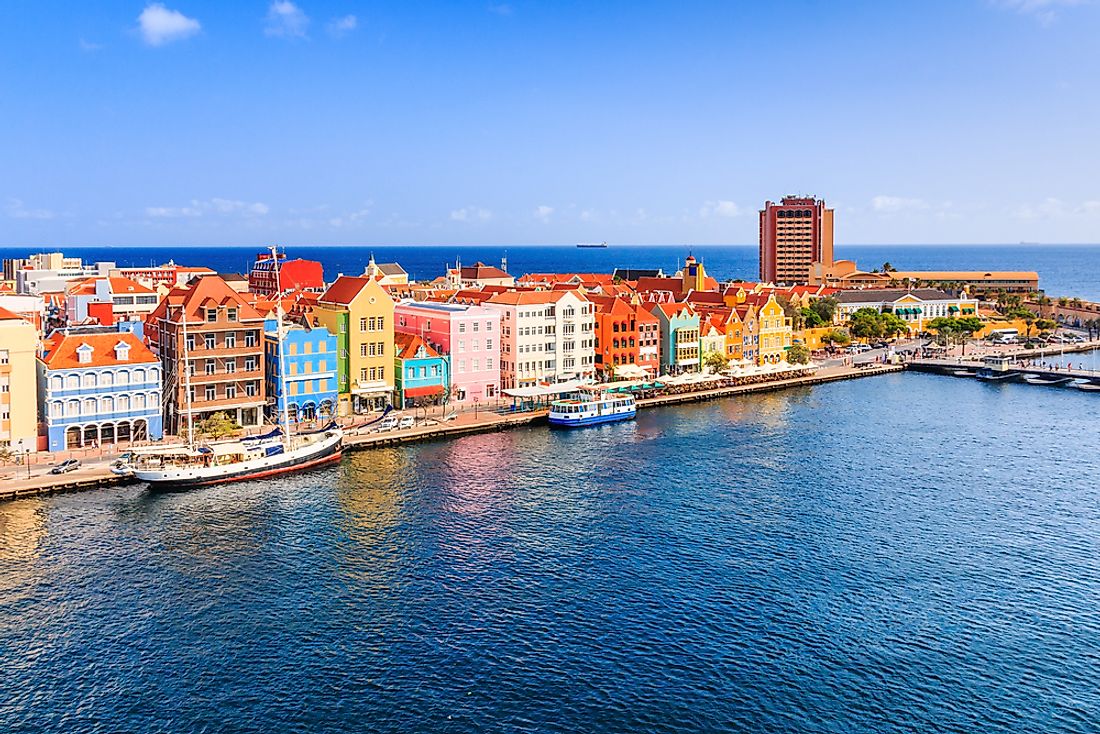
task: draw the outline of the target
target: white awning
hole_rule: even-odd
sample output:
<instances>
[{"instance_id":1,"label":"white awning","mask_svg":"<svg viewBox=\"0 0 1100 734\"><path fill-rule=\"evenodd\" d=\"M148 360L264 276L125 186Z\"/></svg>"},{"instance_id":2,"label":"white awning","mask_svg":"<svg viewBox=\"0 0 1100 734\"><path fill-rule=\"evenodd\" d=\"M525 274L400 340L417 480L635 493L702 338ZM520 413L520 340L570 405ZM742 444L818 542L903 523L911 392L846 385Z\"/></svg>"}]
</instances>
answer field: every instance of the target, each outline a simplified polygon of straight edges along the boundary
<instances>
[{"instance_id":1,"label":"white awning","mask_svg":"<svg viewBox=\"0 0 1100 734\"><path fill-rule=\"evenodd\" d=\"M589 381L571 380L569 381L546 385L539 385L528 387L513 388L501 391L504 396L516 398L531 398L546 397L575 391Z\"/></svg>"}]
</instances>

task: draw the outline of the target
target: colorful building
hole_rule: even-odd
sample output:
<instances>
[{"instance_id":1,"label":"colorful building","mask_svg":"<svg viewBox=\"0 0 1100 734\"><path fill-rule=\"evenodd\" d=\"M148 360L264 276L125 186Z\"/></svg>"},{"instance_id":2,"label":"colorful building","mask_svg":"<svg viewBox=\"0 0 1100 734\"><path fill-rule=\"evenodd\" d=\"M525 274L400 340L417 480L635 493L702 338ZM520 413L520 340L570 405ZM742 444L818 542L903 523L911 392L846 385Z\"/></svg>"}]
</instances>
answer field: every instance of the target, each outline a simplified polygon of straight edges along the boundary
<instances>
[{"instance_id":1,"label":"colorful building","mask_svg":"<svg viewBox=\"0 0 1100 734\"><path fill-rule=\"evenodd\" d=\"M265 296L296 291L320 291L324 289L323 267L320 262L302 259L287 260L284 253L279 253L277 258L273 258L270 251L257 253L257 257L248 276L248 290L258 295Z\"/></svg>"},{"instance_id":2,"label":"colorful building","mask_svg":"<svg viewBox=\"0 0 1100 734\"><path fill-rule=\"evenodd\" d=\"M808 283L814 263L832 264L833 260L833 210L826 208L824 201L811 197L784 197L779 204L768 201L759 214L759 265L760 279L766 283L801 284Z\"/></svg>"},{"instance_id":3,"label":"colorful building","mask_svg":"<svg viewBox=\"0 0 1100 734\"><path fill-rule=\"evenodd\" d=\"M649 303L646 308L658 319L660 333L659 337L660 365L663 371L672 373L699 370L701 362L700 317L689 304L682 303Z\"/></svg>"},{"instance_id":4,"label":"colorful building","mask_svg":"<svg viewBox=\"0 0 1100 734\"><path fill-rule=\"evenodd\" d=\"M38 414L38 387L36 375L36 354L38 346L38 333L36 327L13 312L0 308L0 447L17 452L33 452L37 450Z\"/></svg>"},{"instance_id":5,"label":"colorful building","mask_svg":"<svg viewBox=\"0 0 1100 734\"><path fill-rule=\"evenodd\" d=\"M485 306L501 312L501 381L503 389L534 386L541 382L556 382L592 377L595 370L594 309L586 297L577 290L555 291L510 291L497 293L484 302Z\"/></svg>"},{"instance_id":6,"label":"colorful building","mask_svg":"<svg viewBox=\"0 0 1100 734\"><path fill-rule=\"evenodd\" d=\"M940 317L977 316L979 301L962 294L958 298L938 289L917 288L913 289L869 289L841 291L834 296L838 304L834 316L834 323L846 324L855 312L863 308L870 308L880 312L892 312L908 324L910 333L918 333L925 330L927 321Z\"/></svg>"},{"instance_id":7,"label":"colorful building","mask_svg":"<svg viewBox=\"0 0 1100 734\"><path fill-rule=\"evenodd\" d=\"M415 334L397 333L395 337L396 354L395 359L395 367L397 406L408 408L420 405L439 405L447 402L451 382L450 369L450 358L441 354L430 346L423 337Z\"/></svg>"},{"instance_id":8,"label":"colorful building","mask_svg":"<svg viewBox=\"0 0 1100 734\"><path fill-rule=\"evenodd\" d=\"M284 324L282 331L283 354L280 360L279 335L273 327L264 332L267 394L274 399L269 404L269 420L274 423L279 422L285 402L290 420L296 421L332 418L336 416L338 400L337 367L337 338L325 327L308 327L296 324ZM279 379L285 367L285 380ZM282 394L284 380L286 385L286 395Z\"/></svg>"},{"instance_id":9,"label":"colorful building","mask_svg":"<svg viewBox=\"0 0 1100 734\"><path fill-rule=\"evenodd\" d=\"M89 446L107 446L129 441L156 440L162 438L162 372L157 357L134 335L103 330L73 329L55 332L43 343L43 353L38 363L38 384L41 401L40 411L45 424L49 451L54 452Z\"/></svg>"},{"instance_id":10,"label":"colorful building","mask_svg":"<svg viewBox=\"0 0 1100 734\"><path fill-rule=\"evenodd\" d=\"M793 343L793 332L791 320L785 313L783 306L776 299L774 293L750 296L750 300L757 308L758 338L755 358L758 364L775 364L786 361L786 352Z\"/></svg>"},{"instance_id":11,"label":"colorful building","mask_svg":"<svg viewBox=\"0 0 1100 734\"><path fill-rule=\"evenodd\" d=\"M728 362L730 358L728 355L725 322L720 315L702 313L700 317L700 334L699 338L701 359L704 366L711 354L719 355Z\"/></svg>"},{"instance_id":12,"label":"colorful building","mask_svg":"<svg viewBox=\"0 0 1100 734\"><path fill-rule=\"evenodd\" d=\"M325 327L337 337L337 378L339 397L338 413L344 415L381 409L392 403L395 388L393 351L394 339L394 303L387 291L377 280L361 277L341 276L319 298L313 310L313 316L317 324Z\"/></svg>"},{"instance_id":13,"label":"colorful building","mask_svg":"<svg viewBox=\"0 0 1100 734\"><path fill-rule=\"evenodd\" d=\"M65 291L65 316L70 324L82 324L93 320L102 325L110 326L120 322L144 321L156 308L160 299L154 290L129 278L118 276L90 278L70 283Z\"/></svg>"},{"instance_id":14,"label":"colorful building","mask_svg":"<svg viewBox=\"0 0 1100 734\"><path fill-rule=\"evenodd\" d=\"M189 421L197 422L223 412L243 428L262 425L266 405L263 334L265 319L248 300L218 276L201 276L188 287L170 291L145 322L145 335L161 360L166 388L165 419L170 432L180 434Z\"/></svg>"},{"instance_id":15,"label":"colorful building","mask_svg":"<svg viewBox=\"0 0 1100 734\"><path fill-rule=\"evenodd\" d=\"M433 350L450 359L450 381L448 401L457 403L482 402L498 397L500 388L501 344L501 311L479 305L405 300L395 306L395 332L421 336Z\"/></svg>"}]
</instances>

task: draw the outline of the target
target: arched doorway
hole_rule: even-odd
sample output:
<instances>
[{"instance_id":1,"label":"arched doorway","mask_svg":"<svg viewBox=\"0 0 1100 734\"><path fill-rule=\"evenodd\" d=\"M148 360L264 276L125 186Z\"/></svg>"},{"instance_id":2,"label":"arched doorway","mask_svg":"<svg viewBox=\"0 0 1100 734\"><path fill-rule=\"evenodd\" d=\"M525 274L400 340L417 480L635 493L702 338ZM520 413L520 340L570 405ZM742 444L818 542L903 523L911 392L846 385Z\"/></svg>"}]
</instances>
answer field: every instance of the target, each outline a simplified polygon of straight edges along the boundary
<instances>
[{"instance_id":1,"label":"arched doorway","mask_svg":"<svg viewBox=\"0 0 1100 734\"><path fill-rule=\"evenodd\" d=\"M81 428L78 426L71 426L66 429L65 436L65 448L68 449L80 448L82 446L81 441Z\"/></svg>"}]
</instances>

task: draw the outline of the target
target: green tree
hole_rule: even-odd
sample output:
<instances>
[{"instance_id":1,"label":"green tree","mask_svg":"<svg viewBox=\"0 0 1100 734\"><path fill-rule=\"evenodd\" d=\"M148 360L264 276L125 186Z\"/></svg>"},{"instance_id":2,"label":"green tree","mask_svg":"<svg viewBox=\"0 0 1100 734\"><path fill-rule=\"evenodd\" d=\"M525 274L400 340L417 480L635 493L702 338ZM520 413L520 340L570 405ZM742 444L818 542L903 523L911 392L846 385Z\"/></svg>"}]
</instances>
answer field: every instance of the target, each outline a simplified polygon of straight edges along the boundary
<instances>
[{"instance_id":1,"label":"green tree","mask_svg":"<svg viewBox=\"0 0 1100 734\"><path fill-rule=\"evenodd\" d=\"M807 328L820 328L826 325L827 323L817 311L810 307L801 309L804 326Z\"/></svg>"},{"instance_id":2,"label":"green tree","mask_svg":"<svg viewBox=\"0 0 1100 734\"><path fill-rule=\"evenodd\" d=\"M824 334L821 338L822 342L831 348L833 345L841 346L847 346L851 341L850 335L844 331L839 329L834 329Z\"/></svg>"},{"instance_id":3,"label":"green tree","mask_svg":"<svg viewBox=\"0 0 1100 734\"><path fill-rule=\"evenodd\" d=\"M848 328L851 335L856 338L867 339L883 337L883 326L880 313L875 308L862 308L853 313L849 321Z\"/></svg>"},{"instance_id":4,"label":"green tree","mask_svg":"<svg viewBox=\"0 0 1100 734\"><path fill-rule=\"evenodd\" d=\"M704 356L704 365L710 369L712 373L717 373L726 370L729 365L728 357L720 352L711 352Z\"/></svg>"},{"instance_id":5,"label":"green tree","mask_svg":"<svg viewBox=\"0 0 1100 734\"><path fill-rule=\"evenodd\" d=\"M240 430L241 426L224 412L218 412L206 418L199 421L195 424L195 429L198 434L216 439L232 435L236 432Z\"/></svg>"},{"instance_id":6,"label":"green tree","mask_svg":"<svg viewBox=\"0 0 1100 734\"><path fill-rule=\"evenodd\" d=\"M824 324L829 324L833 322L838 304L838 300L831 296L814 299L808 307L813 311L818 314Z\"/></svg>"},{"instance_id":7,"label":"green tree","mask_svg":"<svg viewBox=\"0 0 1100 734\"><path fill-rule=\"evenodd\" d=\"M1050 319L1040 318L1035 321L1034 326L1042 333L1050 332L1057 328L1057 323Z\"/></svg>"},{"instance_id":8,"label":"green tree","mask_svg":"<svg viewBox=\"0 0 1100 734\"><path fill-rule=\"evenodd\" d=\"M894 337L900 334L908 333L909 329L908 323L893 313L883 313L879 315L880 329L883 336L890 337Z\"/></svg>"},{"instance_id":9,"label":"green tree","mask_svg":"<svg viewBox=\"0 0 1100 734\"><path fill-rule=\"evenodd\" d=\"M786 360L791 364L807 364L810 360L810 350L803 343L794 343L786 352Z\"/></svg>"}]
</instances>

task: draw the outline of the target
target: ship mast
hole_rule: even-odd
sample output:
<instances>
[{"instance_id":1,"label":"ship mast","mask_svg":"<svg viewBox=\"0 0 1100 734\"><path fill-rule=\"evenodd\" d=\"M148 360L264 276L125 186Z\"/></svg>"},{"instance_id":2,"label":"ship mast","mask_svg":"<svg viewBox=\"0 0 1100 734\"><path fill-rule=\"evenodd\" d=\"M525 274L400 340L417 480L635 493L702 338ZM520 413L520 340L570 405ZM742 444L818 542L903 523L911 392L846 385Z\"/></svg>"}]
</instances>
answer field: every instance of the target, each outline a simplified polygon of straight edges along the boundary
<instances>
[{"instance_id":1,"label":"ship mast","mask_svg":"<svg viewBox=\"0 0 1100 734\"><path fill-rule=\"evenodd\" d=\"M283 316L281 304L282 296L281 277L276 245L269 248L271 253L275 278L276 316L277 322L276 327L277 349L279 364L279 382L282 399L282 406L280 410L280 416L284 439L284 444L289 450L291 437L288 412L289 396L286 379L285 349L283 339Z\"/></svg>"},{"instance_id":2,"label":"ship mast","mask_svg":"<svg viewBox=\"0 0 1100 734\"><path fill-rule=\"evenodd\" d=\"M191 396L191 370L187 337L187 316L186 299L180 305L182 320L184 381L185 389L185 401L187 416L187 444L189 449L194 450L194 423L193 408Z\"/></svg>"}]
</instances>

